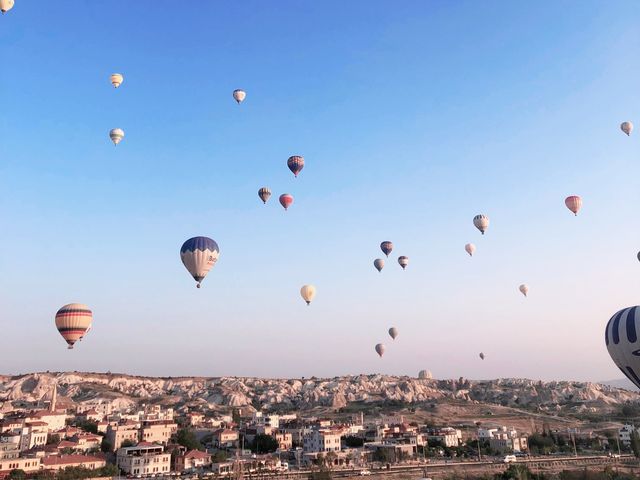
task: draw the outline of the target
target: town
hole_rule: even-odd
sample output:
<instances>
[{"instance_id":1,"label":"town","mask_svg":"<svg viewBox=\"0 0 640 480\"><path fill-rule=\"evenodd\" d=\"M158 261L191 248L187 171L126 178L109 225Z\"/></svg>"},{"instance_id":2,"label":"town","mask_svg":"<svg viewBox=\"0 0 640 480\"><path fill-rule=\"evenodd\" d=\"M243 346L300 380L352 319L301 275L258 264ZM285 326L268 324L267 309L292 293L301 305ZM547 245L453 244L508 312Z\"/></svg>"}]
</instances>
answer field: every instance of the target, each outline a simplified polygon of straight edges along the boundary
<instances>
[{"instance_id":1,"label":"town","mask_svg":"<svg viewBox=\"0 0 640 480\"><path fill-rule=\"evenodd\" d=\"M423 466L426 473L431 465L453 462L491 462L505 464L551 454L572 456L595 454L617 459L640 446L635 428L626 424L613 435L603 436L573 428L562 431L543 428L540 432L532 421L532 431L520 432L508 426L476 422L469 425L434 425L410 423L400 414L370 416L362 412L335 415L331 418L304 417L296 413L272 413L251 408L231 408L227 414L182 406L176 410L156 404L144 404L139 409L117 408L113 403L100 400L73 405L58 400L57 385L34 406L22 401L20 406L0 412L0 478L77 478L125 476L135 478L187 475L233 477L300 472L341 472L346 475L369 476L373 471L389 469L401 465Z\"/></svg>"}]
</instances>

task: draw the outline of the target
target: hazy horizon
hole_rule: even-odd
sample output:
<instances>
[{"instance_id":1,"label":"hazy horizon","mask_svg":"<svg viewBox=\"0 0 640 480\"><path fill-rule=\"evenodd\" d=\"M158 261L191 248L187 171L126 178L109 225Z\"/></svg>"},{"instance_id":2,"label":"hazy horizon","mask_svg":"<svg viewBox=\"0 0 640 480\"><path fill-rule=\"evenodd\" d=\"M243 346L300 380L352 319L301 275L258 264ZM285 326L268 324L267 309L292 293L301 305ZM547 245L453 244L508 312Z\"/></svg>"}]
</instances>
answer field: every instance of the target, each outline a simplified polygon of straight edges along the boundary
<instances>
[{"instance_id":1,"label":"hazy horizon","mask_svg":"<svg viewBox=\"0 0 640 480\"><path fill-rule=\"evenodd\" d=\"M412 375L425 368L440 378L522 378L594 381L621 376L604 347L604 327L618 309L638 304L640 231L637 221L639 132L626 137L618 127L624 120L639 121L640 3L627 0L607 4L593 0L573 4L421 1L281 2L276 10L263 2L128 2L69 1L64 4L21 2L0 19L0 127L4 135L0 144L0 287L3 371L64 370L126 371L146 375L325 377L361 372ZM220 259L198 290L180 261L179 250L186 238L206 234L220 244ZM92 331L70 352L54 327L56 309L72 301L88 304L94 315ZM385 239L396 246L381 274L372 265ZM585 206L576 218L564 207L564 197L581 194ZM297 180L286 167L288 156L304 155L306 164ZM317 286L317 298L307 308L298 289L308 282ZM492 222L484 237L472 226L474 215L487 214ZM114 148L107 133L116 126L126 131L123 142ZM296 198L286 213L277 202L285 191ZM117 71L125 76L121 88L112 89L108 76ZM263 185L274 192L266 207L256 196ZM230 95L236 87L247 91L247 99L239 106ZM410 256L406 272L397 265L397 255ZM388 347L383 359L373 351L379 341ZM469 241L478 247L472 259L463 250ZM532 289L526 299L517 290L522 282ZM393 342L386 332L393 325L401 332Z\"/></svg>"}]
</instances>

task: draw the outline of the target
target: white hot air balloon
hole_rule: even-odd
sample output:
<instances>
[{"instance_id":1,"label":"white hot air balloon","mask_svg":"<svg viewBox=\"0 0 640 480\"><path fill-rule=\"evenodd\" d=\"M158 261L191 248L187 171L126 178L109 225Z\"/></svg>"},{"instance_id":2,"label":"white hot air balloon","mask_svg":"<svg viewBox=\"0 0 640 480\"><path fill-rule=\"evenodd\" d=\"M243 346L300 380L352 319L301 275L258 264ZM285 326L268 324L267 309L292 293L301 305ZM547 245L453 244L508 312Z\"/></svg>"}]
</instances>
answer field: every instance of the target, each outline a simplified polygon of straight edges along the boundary
<instances>
[{"instance_id":1,"label":"white hot air balloon","mask_svg":"<svg viewBox=\"0 0 640 480\"><path fill-rule=\"evenodd\" d=\"M305 285L301 288L300 293L302 297L305 301L308 306L312 301L316 294L316 290L315 286L311 285Z\"/></svg>"},{"instance_id":2,"label":"white hot air balloon","mask_svg":"<svg viewBox=\"0 0 640 480\"><path fill-rule=\"evenodd\" d=\"M114 145L118 145L121 142L125 135L123 130L118 128L115 128L110 131L109 135Z\"/></svg>"},{"instance_id":3,"label":"white hot air balloon","mask_svg":"<svg viewBox=\"0 0 640 480\"><path fill-rule=\"evenodd\" d=\"M418 375L419 380L420 379L424 379L429 380L433 378L432 373L428 370L421 370Z\"/></svg>"},{"instance_id":4,"label":"white hot air balloon","mask_svg":"<svg viewBox=\"0 0 640 480\"><path fill-rule=\"evenodd\" d=\"M629 137L632 132L634 127L632 122L628 121L624 121L620 126L621 130Z\"/></svg>"},{"instance_id":5,"label":"white hot air balloon","mask_svg":"<svg viewBox=\"0 0 640 480\"><path fill-rule=\"evenodd\" d=\"M220 252L219 246L215 241L207 237L199 236L188 239L182 246L180 252L181 259L185 267L197 283L197 288L201 288L201 283L209 272L217 262Z\"/></svg>"},{"instance_id":6,"label":"white hot air balloon","mask_svg":"<svg viewBox=\"0 0 640 480\"><path fill-rule=\"evenodd\" d=\"M628 379L640 389L640 345L638 344L640 331L640 306L633 306L621 310L615 313L608 322L605 329L605 342L610 355L616 365Z\"/></svg>"},{"instance_id":7,"label":"white hot air balloon","mask_svg":"<svg viewBox=\"0 0 640 480\"><path fill-rule=\"evenodd\" d=\"M3 14L7 12L13 8L14 6L14 0L0 0L0 11Z\"/></svg>"},{"instance_id":8,"label":"white hot air balloon","mask_svg":"<svg viewBox=\"0 0 640 480\"><path fill-rule=\"evenodd\" d=\"M476 215L473 219L473 223L476 228L484 235L484 234L487 229L489 225L489 218L482 214L478 214L480 215Z\"/></svg>"},{"instance_id":9,"label":"white hot air balloon","mask_svg":"<svg viewBox=\"0 0 640 480\"><path fill-rule=\"evenodd\" d=\"M236 101L239 104L243 102L246 97L246 92L241 89L237 89L233 91L233 97Z\"/></svg>"},{"instance_id":10,"label":"white hot air balloon","mask_svg":"<svg viewBox=\"0 0 640 480\"><path fill-rule=\"evenodd\" d=\"M519 286L519 291L526 297L529 291L529 289L528 285L524 284L523 284Z\"/></svg>"},{"instance_id":11,"label":"white hot air balloon","mask_svg":"<svg viewBox=\"0 0 640 480\"><path fill-rule=\"evenodd\" d=\"M402 267L403 271L407 266L409 262L409 258L406 256L402 256L398 257L398 261L399 265Z\"/></svg>"},{"instance_id":12,"label":"white hot air balloon","mask_svg":"<svg viewBox=\"0 0 640 480\"><path fill-rule=\"evenodd\" d=\"M375 350L380 357L382 357L383 356L386 349L385 345L381 343L380 343L375 346Z\"/></svg>"},{"instance_id":13,"label":"white hot air balloon","mask_svg":"<svg viewBox=\"0 0 640 480\"><path fill-rule=\"evenodd\" d=\"M115 73L110 76L111 85L112 84L114 88L118 88L122 83L123 81L123 75L122 75L118 73Z\"/></svg>"},{"instance_id":14,"label":"white hot air balloon","mask_svg":"<svg viewBox=\"0 0 640 480\"><path fill-rule=\"evenodd\" d=\"M476 249L475 245L471 243L469 243L465 245L465 251L472 257Z\"/></svg>"}]
</instances>

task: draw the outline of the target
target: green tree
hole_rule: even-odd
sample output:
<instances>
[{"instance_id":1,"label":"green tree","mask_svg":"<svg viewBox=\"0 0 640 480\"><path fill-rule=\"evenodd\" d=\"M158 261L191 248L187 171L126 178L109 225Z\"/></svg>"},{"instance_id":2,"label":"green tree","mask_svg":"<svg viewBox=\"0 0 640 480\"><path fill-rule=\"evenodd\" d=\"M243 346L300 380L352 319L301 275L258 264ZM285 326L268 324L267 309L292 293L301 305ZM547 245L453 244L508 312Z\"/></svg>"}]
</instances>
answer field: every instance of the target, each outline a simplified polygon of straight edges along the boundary
<instances>
[{"instance_id":1,"label":"green tree","mask_svg":"<svg viewBox=\"0 0 640 480\"><path fill-rule=\"evenodd\" d=\"M241 418L240 411L236 408L235 407L232 411L232 421L237 424L240 424L241 420Z\"/></svg>"},{"instance_id":2,"label":"green tree","mask_svg":"<svg viewBox=\"0 0 640 480\"><path fill-rule=\"evenodd\" d=\"M60 441L60 435L56 434L49 434L47 437L46 445L55 445L59 443Z\"/></svg>"},{"instance_id":3,"label":"green tree","mask_svg":"<svg viewBox=\"0 0 640 480\"><path fill-rule=\"evenodd\" d=\"M639 434L637 429L634 429L634 430L631 435L631 447L635 457L640 459L640 434Z\"/></svg>"},{"instance_id":4,"label":"green tree","mask_svg":"<svg viewBox=\"0 0 640 480\"><path fill-rule=\"evenodd\" d=\"M105 438L102 439L102 440L100 448L102 452L106 453L111 451L113 449L113 445Z\"/></svg>"},{"instance_id":5,"label":"green tree","mask_svg":"<svg viewBox=\"0 0 640 480\"><path fill-rule=\"evenodd\" d=\"M189 429L180 429L176 434L175 442L179 444L190 450L204 450L203 446L197 439L194 433Z\"/></svg>"},{"instance_id":6,"label":"green tree","mask_svg":"<svg viewBox=\"0 0 640 480\"><path fill-rule=\"evenodd\" d=\"M272 453L276 451L279 447L278 443L275 438L269 435L261 434L256 435L256 436L251 444L251 451L258 454L265 453Z\"/></svg>"},{"instance_id":7,"label":"green tree","mask_svg":"<svg viewBox=\"0 0 640 480\"><path fill-rule=\"evenodd\" d=\"M229 456L227 452L222 450L218 450L212 454L212 462L215 463L220 463L225 462L228 458Z\"/></svg>"},{"instance_id":8,"label":"green tree","mask_svg":"<svg viewBox=\"0 0 640 480\"><path fill-rule=\"evenodd\" d=\"M9 479L14 480L22 480L26 479L26 473L21 469L14 469L12 470L11 470L8 476Z\"/></svg>"},{"instance_id":9,"label":"green tree","mask_svg":"<svg viewBox=\"0 0 640 480\"><path fill-rule=\"evenodd\" d=\"M98 427L97 423L89 420L85 420L81 421L77 421L76 424L77 427L84 431L95 434L98 434Z\"/></svg>"},{"instance_id":10,"label":"green tree","mask_svg":"<svg viewBox=\"0 0 640 480\"><path fill-rule=\"evenodd\" d=\"M348 436L344 437L345 445L350 448L355 448L362 447L364 443L364 439L359 437L353 436Z\"/></svg>"}]
</instances>

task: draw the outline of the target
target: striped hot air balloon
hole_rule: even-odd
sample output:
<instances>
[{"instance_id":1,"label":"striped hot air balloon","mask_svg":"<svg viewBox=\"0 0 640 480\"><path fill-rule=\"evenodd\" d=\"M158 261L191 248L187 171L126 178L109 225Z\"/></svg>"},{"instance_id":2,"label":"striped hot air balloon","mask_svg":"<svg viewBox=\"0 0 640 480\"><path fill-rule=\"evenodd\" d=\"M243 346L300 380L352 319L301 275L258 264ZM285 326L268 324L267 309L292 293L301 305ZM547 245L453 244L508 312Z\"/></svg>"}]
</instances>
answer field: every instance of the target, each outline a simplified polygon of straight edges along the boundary
<instances>
[{"instance_id":1,"label":"striped hot air balloon","mask_svg":"<svg viewBox=\"0 0 640 480\"><path fill-rule=\"evenodd\" d=\"M577 214L581 208L582 206L582 201L581 197L574 195L570 196L565 199L565 204L567 208L577 216Z\"/></svg>"},{"instance_id":2,"label":"striped hot air balloon","mask_svg":"<svg viewBox=\"0 0 640 480\"><path fill-rule=\"evenodd\" d=\"M10 10L14 7L14 0L0 0L0 11L3 14Z\"/></svg>"},{"instance_id":3,"label":"striped hot air balloon","mask_svg":"<svg viewBox=\"0 0 640 480\"><path fill-rule=\"evenodd\" d=\"M119 128L115 128L110 131L109 135L112 141L116 146L121 142L125 135L124 131L123 130Z\"/></svg>"},{"instance_id":4,"label":"striped hot air balloon","mask_svg":"<svg viewBox=\"0 0 640 480\"><path fill-rule=\"evenodd\" d=\"M301 156L295 155L289 157L287 161L287 165L296 178L304 166L304 158Z\"/></svg>"},{"instance_id":5,"label":"striped hot air balloon","mask_svg":"<svg viewBox=\"0 0 640 480\"><path fill-rule=\"evenodd\" d=\"M122 75L118 73L115 73L110 76L111 85L112 84L114 88L118 88L122 83L124 79L123 80L123 75Z\"/></svg>"},{"instance_id":6,"label":"striped hot air balloon","mask_svg":"<svg viewBox=\"0 0 640 480\"><path fill-rule=\"evenodd\" d=\"M259 198L263 201L264 204L266 204L272 194L271 190L267 187L263 187L259 189L258 194Z\"/></svg>"},{"instance_id":7,"label":"striped hot air balloon","mask_svg":"<svg viewBox=\"0 0 640 480\"><path fill-rule=\"evenodd\" d=\"M403 270L407 267L409 262L409 258L406 256L399 256L398 258L398 262L400 266L401 266Z\"/></svg>"},{"instance_id":8,"label":"striped hot air balloon","mask_svg":"<svg viewBox=\"0 0 640 480\"><path fill-rule=\"evenodd\" d=\"M293 204L294 200L293 196L290 194L283 194L279 196L279 201L283 208L286 210Z\"/></svg>"},{"instance_id":9,"label":"striped hot air balloon","mask_svg":"<svg viewBox=\"0 0 640 480\"><path fill-rule=\"evenodd\" d=\"M616 365L627 378L628 378L640 389L640 344L639 340L640 324L640 306L633 306L621 310L614 314L608 322L605 329L605 341L609 354Z\"/></svg>"},{"instance_id":10,"label":"striped hot air balloon","mask_svg":"<svg viewBox=\"0 0 640 480\"><path fill-rule=\"evenodd\" d=\"M488 229L489 223L489 219L486 215L481 214L477 215L473 218L473 223L476 228L484 235L485 231Z\"/></svg>"},{"instance_id":11,"label":"striped hot air balloon","mask_svg":"<svg viewBox=\"0 0 640 480\"><path fill-rule=\"evenodd\" d=\"M92 312L85 304L72 303L64 306L57 311L55 318L55 324L58 331L67 343L69 349L72 349L75 343L83 337L89 330L92 324Z\"/></svg>"},{"instance_id":12,"label":"striped hot air balloon","mask_svg":"<svg viewBox=\"0 0 640 480\"><path fill-rule=\"evenodd\" d=\"M201 288L201 283L217 261L219 254L219 248L217 243L213 240L207 237L200 236L188 239L182 246L180 253L181 259L187 270L193 277L197 283L197 288Z\"/></svg>"}]
</instances>

